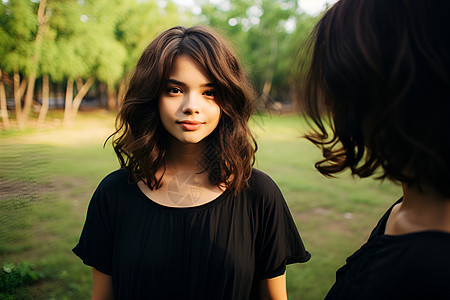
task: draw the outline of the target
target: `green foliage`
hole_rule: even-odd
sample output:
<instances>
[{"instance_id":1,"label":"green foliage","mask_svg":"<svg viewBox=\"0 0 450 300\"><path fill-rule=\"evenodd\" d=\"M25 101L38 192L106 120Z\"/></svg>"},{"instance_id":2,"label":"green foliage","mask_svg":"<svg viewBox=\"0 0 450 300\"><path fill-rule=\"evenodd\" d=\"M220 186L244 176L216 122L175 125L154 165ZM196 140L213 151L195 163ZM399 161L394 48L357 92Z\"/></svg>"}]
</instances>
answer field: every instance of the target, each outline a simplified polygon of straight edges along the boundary
<instances>
[{"instance_id":1,"label":"green foliage","mask_svg":"<svg viewBox=\"0 0 450 300\"><path fill-rule=\"evenodd\" d=\"M6 296L13 293L14 290L18 288L23 286L32 284L40 279L44 278L44 274L41 272L36 270L32 265L27 262L23 261L16 265L11 263L7 263L3 265L0 275L0 297L7 298ZM14 297L10 297L9 299L14 299Z\"/></svg>"},{"instance_id":2,"label":"green foliage","mask_svg":"<svg viewBox=\"0 0 450 300\"><path fill-rule=\"evenodd\" d=\"M118 6L115 22L115 26L113 27L116 40L126 49L126 55L124 63L124 67L125 73L131 71L145 47L162 31L179 24L179 17L177 9L170 3L165 7L160 7L156 1L144 1L126 0L121 2Z\"/></svg>"},{"instance_id":3,"label":"green foliage","mask_svg":"<svg viewBox=\"0 0 450 300\"><path fill-rule=\"evenodd\" d=\"M252 1L248 0L224 1L198 1L202 8L202 16L194 16L187 12L180 14L176 5L172 1L104 0L93 0L73 1L61 0L47 1L44 21L41 32L40 43L35 42L38 30L37 9L40 3L29 0L11 0L0 3L0 68L10 73L16 70L22 75L36 69L38 74L48 74L53 82L62 83L68 78L82 78L95 77L98 81L106 83L109 88L117 88L122 79L131 71L143 49L157 34L174 25L186 25L203 23L222 30L235 44L259 92L262 93L264 87L271 86L270 93L271 98L290 103L292 82L290 72L293 62L293 47L309 33L316 19L300 12L297 0L270 0ZM37 53L33 49L38 46Z\"/></svg>"},{"instance_id":4,"label":"green foliage","mask_svg":"<svg viewBox=\"0 0 450 300\"><path fill-rule=\"evenodd\" d=\"M28 0L11 0L5 3L3 1L0 5L0 58L0 67L9 72L17 71L28 72L31 67L31 56L34 46L34 38L37 27L37 18L35 14L35 10L36 4Z\"/></svg>"},{"instance_id":5,"label":"green foliage","mask_svg":"<svg viewBox=\"0 0 450 300\"><path fill-rule=\"evenodd\" d=\"M178 24L178 13L172 4L165 7L159 6L157 1L115 0L99 0L71 1L63 0L47 1L44 17L41 25L41 34L37 43L38 22L37 15L38 2L29 0L12 0L0 2L0 68L10 73L15 71L21 74L27 74L36 69L38 74L48 74L53 82L62 83L68 78L83 78L94 77L114 89L135 63L143 48L156 34L170 26Z\"/></svg>"},{"instance_id":6,"label":"green foliage","mask_svg":"<svg viewBox=\"0 0 450 300\"><path fill-rule=\"evenodd\" d=\"M61 81L67 77L73 78L80 77L85 78L91 74L95 62L92 57L91 46L91 40L85 38L90 30L89 26L80 20L83 13L82 7L75 1L48 1L47 10L52 12L48 22L48 31L43 41L41 51L43 55L40 61L42 73L47 73L56 81Z\"/></svg>"},{"instance_id":7,"label":"green foliage","mask_svg":"<svg viewBox=\"0 0 450 300\"><path fill-rule=\"evenodd\" d=\"M271 85L270 97L281 102L290 102L292 94L290 72L293 64L292 45L297 43L298 39L309 34L316 19L298 11L298 1L288 0L267 0L257 1L240 0L230 2L230 7L225 7L220 3L216 5L207 3L202 6L202 22L214 27L218 27L226 32L230 40L234 41L242 55L243 61L253 78L258 91L262 93L265 85Z\"/></svg>"}]
</instances>

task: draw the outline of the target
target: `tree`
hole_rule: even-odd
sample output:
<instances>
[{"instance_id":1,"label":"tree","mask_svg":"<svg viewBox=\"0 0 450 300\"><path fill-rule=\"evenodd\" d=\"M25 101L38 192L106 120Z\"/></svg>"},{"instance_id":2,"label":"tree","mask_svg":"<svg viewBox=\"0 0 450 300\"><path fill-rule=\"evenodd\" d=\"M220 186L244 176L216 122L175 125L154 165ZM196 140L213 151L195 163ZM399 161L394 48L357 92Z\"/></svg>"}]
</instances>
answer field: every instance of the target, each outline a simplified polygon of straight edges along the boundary
<instances>
[{"instance_id":1,"label":"tree","mask_svg":"<svg viewBox=\"0 0 450 300\"><path fill-rule=\"evenodd\" d=\"M7 21L5 17L7 9L5 4L2 3L0 6L0 57L4 57L8 51L11 44L10 36L6 30ZM2 68L3 64L0 68L0 104L1 116L4 128L7 129L10 127L9 118L7 108L5 86Z\"/></svg>"},{"instance_id":2,"label":"tree","mask_svg":"<svg viewBox=\"0 0 450 300\"><path fill-rule=\"evenodd\" d=\"M241 0L227 2L203 3L202 10L202 22L214 27L218 27L227 32L229 38L238 46L244 61L252 76L256 87L260 93L259 106L266 106L271 98L286 102L290 101L290 92L291 88L290 71L292 64L292 44L296 44L297 34L293 34L294 30L304 29L309 30L302 24L313 18L305 14L301 13L296 0L263 0L257 1Z\"/></svg>"},{"instance_id":3,"label":"tree","mask_svg":"<svg viewBox=\"0 0 450 300\"><path fill-rule=\"evenodd\" d=\"M46 30L48 20L48 16L45 12L46 8L46 0L41 0L38 7L37 16L37 32L35 36L35 39L31 46L32 56L28 66L29 74L27 89L25 97L25 101L21 119L24 125L26 123L28 116L30 112L33 100L35 83L36 77L38 71L39 53L40 53L39 49L41 45L42 41L43 35Z\"/></svg>"},{"instance_id":4,"label":"tree","mask_svg":"<svg viewBox=\"0 0 450 300\"><path fill-rule=\"evenodd\" d=\"M23 128L26 121L25 115L22 111L22 97L24 93L27 82L27 77L21 79L21 74L29 75L32 71L32 65L33 45L35 41L35 35L37 28L37 16L35 13L35 4L28 0L11 0L6 2L1 2L0 19L0 54L2 58L0 62L0 69L13 74L13 83L16 121L17 121L19 128Z\"/></svg>"},{"instance_id":5,"label":"tree","mask_svg":"<svg viewBox=\"0 0 450 300\"><path fill-rule=\"evenodd\" d=\"M126 54L124 64L124 73L122 77L119 81L119 93L126 86L127 74L132 70L145 47L162 31L179 24L180 17L177 8L172 2L154 1L146 1L126 0L121 2L120 10L121 12L118 16L115 31L116 40L121 43L126 50ZM119 95L119 100L123 98Z\"/></svg>"},{"instance_id":6,"label":"tree","mask_svg":"<svg viewBox=\"0 0 450 300\"><path fill-rule=\"evenodd\" d=\"M43 56L42 69L45 73L51 74L52 80L59 82L66 81L66 88L64 118L64 125L70 125L75 118L82 100L94 82L94 73L95 59L92 54L91 47L96 41L92 39L89 33L90 27L83 20L83 7L79 2L60 0L49 3L49 8L52 12L52 16L49 21L49 37L45 44L45 49L50 52ZM76 93L74 96L74 85L76 83Z\"/></svg>"},{"instance_id":7,"label":"tree","mask_svg":"<svg viewBox=\"0 0 450 300\"><path fill-rule=\"evenodd\" d=\"M0 70L0 107L1 113L0 117L2 118L3 125L5 129L9 129L10 127L9 119L7 109L6 95L4 83L3 78L3 74L1 68Z\"/></svg>"},{"instance_id":8,"label":"tree","mask_svg":"<svg viewBox=\"0 0 450 300\"><path fill-rule=\"evenodd\" d=\"M107 91L109 109L115 109L126 84L126 79L144 48L157 34L170 27L182 23L196 23L201 22L216 28L221 28L236 45L242 55L242 60L251 74L260 95L259 101L263 107L272 99L289 102L290 94L290 70L292 63L292 45L302 32L310 30L311 18L299 12L296 0L250 0L216 1L198 0L202 7L203 13L195 19L188 13L183 14L183 22L175 4L168 0L40 0L11 0L0 2L0 69L3 73L0 81L0 105L3 122L9 122L6 108L5 84L9 84L14 92L16 119L22 129L31 109L36 79L42 78L42 104L37 123L43 124L49 105L49 88L50 82L66 86L64 124L70 124L76 115L84 97L95 81ZM25 101L22 107L22 98L25 93Z\"/></svg>"},{"instance_id":9,"label":"tree","mask_svg":"<svg viewBox=\"0 0 450 300\"><path fill-rule=\"evenodd\" d=\"M90 40L90 52L95 62L92 70L96 78L100 81L106 83L108 102L107 100L108 109L112 110L116 109L117 104L116 95L116 84L122 77L124 73L124 63L126 59L126 50L123 45L116 40L115 34L118 20L121 14L122 3L128 1L112 0L97 0L95 1L87 1L83 4L84 14L84 21L90 28L85 38Z\"/></svg>"},{"instance_id":10,"label":"tree","mask_svg":"<svg viewBox=\"0 0 450 300\"><path fill-rule=\"evenodd\" d=\"M50 78L54 76L57 78L59 73L58 68L59 68L57 56L58 56L57 47L55 43L56 32L49 26L47 26L45 33L44 33L40 49L39 60L39 66L40 74L42 78L42 103L38 118L38 125L43 127L45 120L49 107L49 100Z\"/></svg>"}]
</instances>

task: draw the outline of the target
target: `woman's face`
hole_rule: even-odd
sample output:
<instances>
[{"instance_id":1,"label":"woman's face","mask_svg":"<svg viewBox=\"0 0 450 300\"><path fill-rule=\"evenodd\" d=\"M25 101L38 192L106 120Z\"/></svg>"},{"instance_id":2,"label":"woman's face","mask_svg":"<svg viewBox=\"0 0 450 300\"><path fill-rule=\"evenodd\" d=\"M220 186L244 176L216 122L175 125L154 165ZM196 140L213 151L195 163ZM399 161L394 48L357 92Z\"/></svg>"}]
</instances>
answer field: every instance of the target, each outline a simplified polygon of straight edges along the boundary
<instances>
[{"instance_id":1,"label":"woman's face","mask_svg":"<svg viewBox=\"0 0 450 300\"><path fill-rule=\"evenodd\" d=\"M214 85L212 81L201 66L187 55L181 55L176 58L165 90L160 97L159 102L159 111L161 120L164 127L171 135L181 142L190 144L199 142L212 133L217 126L220 118L221 112L219 105L216 102Z\"/></svg>"}]
</instances>

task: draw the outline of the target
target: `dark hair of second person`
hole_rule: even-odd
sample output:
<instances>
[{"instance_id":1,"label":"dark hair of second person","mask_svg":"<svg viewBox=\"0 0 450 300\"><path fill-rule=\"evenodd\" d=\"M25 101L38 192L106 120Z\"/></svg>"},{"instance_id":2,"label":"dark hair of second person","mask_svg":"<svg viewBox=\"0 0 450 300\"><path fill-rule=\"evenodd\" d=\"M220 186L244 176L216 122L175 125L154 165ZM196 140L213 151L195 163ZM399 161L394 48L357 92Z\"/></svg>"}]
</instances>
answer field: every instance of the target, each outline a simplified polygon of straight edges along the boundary
<instances>
[{"instance_id":1,"label":"dark hair of second person","mask_svg":"<svg viewBox=\"0 0 450 300\"><path fill-rule=\"evenodd\" d=\"M299 76L299 105L309 121L312 130L305 136L322 150L323 159L316 163L317 170L329 178L349 168L354 176L364 177L373 176L379 179L388 179L402 184L402 197L391 206L375 227L365 245L348 258L346 264L336 272L336 281L325 299L450 299L450 262L447 257L450 250L450 141L450 53L450 1L408 0L340 0L326 12L316 26L311 36L309 53L311 60L297 69Z\"/></svg>"},{"instance_id":2,"label":"dark hair of second person","mask_svg":"<svg viewBox=\"0 0 450 300\"><path fill-rule=\"evenodd\" d=\"M443 195L450 196L450 156L448 152L450 144L450 60L449 35L450 23L445 12L449 1L414 1L365 0L361 1L340 1L326 13L315 29L312 61L303 88L302 105L319 129L308 137L311 141L323 148L324 160L317 163L318 170L325 175L331 175L350 168L353 174L363 177L370 176L381 168L381 177L420 186L428 185ZM328 108L332 128L327 127L322 118L323 107Z\"/></svg>"}]
</instances>

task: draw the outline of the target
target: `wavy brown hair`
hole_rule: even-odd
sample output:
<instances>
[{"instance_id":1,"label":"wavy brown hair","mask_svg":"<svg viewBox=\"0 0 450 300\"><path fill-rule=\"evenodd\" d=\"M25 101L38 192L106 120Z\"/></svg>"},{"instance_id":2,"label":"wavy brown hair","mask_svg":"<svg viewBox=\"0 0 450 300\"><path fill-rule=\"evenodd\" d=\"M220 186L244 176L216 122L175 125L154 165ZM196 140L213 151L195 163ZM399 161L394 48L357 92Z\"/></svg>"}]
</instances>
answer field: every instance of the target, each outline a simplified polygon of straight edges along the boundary
<instances>
[{"instance_id":1,"label":"wavy brown hair","mask_svg":"<svg viewBox=\"0 0 450 300\"><path fill-rule=\"evenodd\" d=\"M228 43L211 29L203 26L197 26L188 28L177 26L165 31L152 41L144 51L136 66L116 120L116 132L111 136L114 149L122 168L129 169L137 181L144 180L152 191L160 187L162 177L156 178L156 172L161 169L165 170L167 132L161 122L158 109L158 100L165 89L175 60L180 54L187 55L202 66L215 85L216 100L222 112L217 128L207 138L207 145L200 161L212 184L217 185L223 184L235 193L247 186L255 156L257 144L248 127L248 121L253 111L255 95L254 90L245 73Z\"/></svg>"},{"instance_id":2,"label":"wavy brown hair","mask_svg":"<svg viewBox=\"0 0 450 300\"><path fill-rule=\"evenodd\" d=\"M385 178L418 186L427 185L444 195L450 196L450 79L450 22L448 16L450 1L408 0L341 0L326 12L312 32L310 48L312 58L307 68L307 75L302 79L300 103L302 109L310 118L313 131L305 137L322 149L324 159L316 163L316 168L323 174L329 177L350 167L353 174L364 177L377 173L378 178Z\"/></svg>"}]
</instances>

